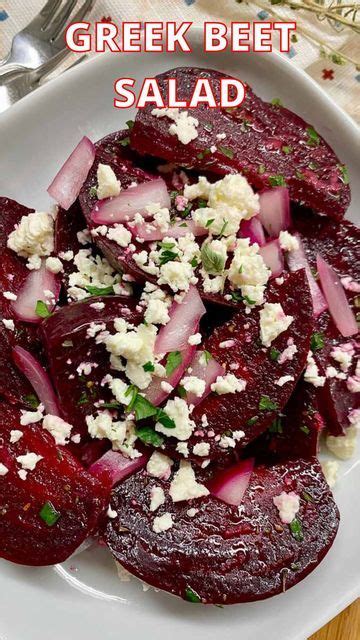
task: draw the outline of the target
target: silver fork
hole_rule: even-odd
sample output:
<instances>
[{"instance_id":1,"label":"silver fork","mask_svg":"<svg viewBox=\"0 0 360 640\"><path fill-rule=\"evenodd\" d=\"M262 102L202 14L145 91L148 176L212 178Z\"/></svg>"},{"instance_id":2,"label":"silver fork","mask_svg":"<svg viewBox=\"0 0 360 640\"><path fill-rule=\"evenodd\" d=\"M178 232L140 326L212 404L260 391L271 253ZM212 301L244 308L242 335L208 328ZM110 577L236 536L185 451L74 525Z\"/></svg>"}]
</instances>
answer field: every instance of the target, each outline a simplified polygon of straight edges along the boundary
<instances>
[{"instance_id":1,"label":"silver fork","mask_svg":"<svg viewBox=\"0 0 360 640\"><path fill-rule=\"evenodd\" d=\"M14 36L9 54L6 58L0 61L0 75L13 71L34 70L55 57L61 59L72 52L66 48L64 36L68 20L73 10L77 4L79 0L65 0L64 4L61 0L48 0L45 6L25 28ZM72 22L77 22L82 20L95 4L96 0L84 0L82 5L72 18Z\"/></svg>"}]
</instances>

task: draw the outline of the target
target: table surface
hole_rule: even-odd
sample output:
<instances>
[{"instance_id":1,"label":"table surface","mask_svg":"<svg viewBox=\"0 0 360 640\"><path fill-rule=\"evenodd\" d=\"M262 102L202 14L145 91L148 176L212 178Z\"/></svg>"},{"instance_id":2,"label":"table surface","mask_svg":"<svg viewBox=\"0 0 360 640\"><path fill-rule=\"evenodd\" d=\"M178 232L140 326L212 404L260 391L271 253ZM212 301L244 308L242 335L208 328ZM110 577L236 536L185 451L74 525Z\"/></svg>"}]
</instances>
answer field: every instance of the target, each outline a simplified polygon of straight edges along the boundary
<instances>
[{"instance_id":1,"label":"table surface","mask_svg":"<svg viewBox=\"0 0 360 640\"><path fill-rule=\"evenodd\" d=\"M309 640L359 640L360 636L360 598L351 605L325 626L312 636Z\"/></svg>"}]
</instances>

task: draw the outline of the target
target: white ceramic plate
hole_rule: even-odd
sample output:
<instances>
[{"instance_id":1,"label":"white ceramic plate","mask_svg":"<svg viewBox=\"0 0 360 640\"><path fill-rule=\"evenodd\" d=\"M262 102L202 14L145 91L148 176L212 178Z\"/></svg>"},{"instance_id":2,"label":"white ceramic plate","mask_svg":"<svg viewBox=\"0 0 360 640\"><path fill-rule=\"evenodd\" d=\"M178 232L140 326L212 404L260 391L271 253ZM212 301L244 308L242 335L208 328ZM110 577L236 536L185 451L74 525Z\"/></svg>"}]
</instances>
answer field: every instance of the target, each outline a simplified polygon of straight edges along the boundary
<instances>
[{"instance_id":1,"label":"white ceramic plate","mask_svg":"<svg viewBox=\"0 0 360 640\"><path fill-rule=\"evenodd\" d=\"M147 637L163 640L194 637L198 640L266 638L270 640L303 640L334 616L359 595L360 558L359 547L360 514L357 510L360 467L357 460L343 465L339 484L335 492L341 515L340 531L332 548L320 566L302 582L287 593L262 602L223 608L195 606L163 593L144 592L140 583L134 579L129 583L119 581L111 556L104 549L88 550L59 566L47 568L26 568L1 561L0 582L0 640L62 640L69 638L76 640L113 640L129 636L135 640ZM166 54L102 55L74 69L28 97L0 116L0 193L33 207L47 207L46 188L61 164L84 133L94 140L121 127L135 114L127 110L123 112L113 108L113 80L120 76L130 76L139 80L178 65L214 67L247 80L259 95L266 99L277 97L315 126L349 167L352 189L350 216L354 219L359 210L360 192L360 133L351 119L338 108L310 78L296 68L285 58L275 54L243 54L223 53L210 56L202 53L200 33L193 31L193 54Z\"/></svg>"}]
</instances>

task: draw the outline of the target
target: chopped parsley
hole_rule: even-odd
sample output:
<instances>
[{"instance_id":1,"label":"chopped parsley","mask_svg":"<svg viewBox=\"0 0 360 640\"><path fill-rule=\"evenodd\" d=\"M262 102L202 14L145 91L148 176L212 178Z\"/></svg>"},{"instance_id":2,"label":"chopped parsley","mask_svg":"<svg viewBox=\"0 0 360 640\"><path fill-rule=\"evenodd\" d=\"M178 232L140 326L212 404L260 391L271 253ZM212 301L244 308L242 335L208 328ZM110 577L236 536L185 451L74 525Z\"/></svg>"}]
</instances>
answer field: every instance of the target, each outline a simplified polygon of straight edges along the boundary
<instances>
[{"instance_id":1,"label":"chopped parsley","mask_svg":"<svg viewBox=\"0 0 360 640\"><path fill-rule=\"evenodd\" d=\"M37 408L40 402L38 398L35 394L30 394L23 397L24 402L32 408L35 409Z\"/></svg>"},{"instance_id":2,"label":"chopped parsley","mask_svg":"<svg viewBox=\"0 0 360 640\"><path fill-rule=\"evenodd\" d=\"M324 348L324 334L319 332L314 332L311 337L310 343L310 347L313 352L320 350Z\"/></svg>"},{"instance_id":3,"label":"chopped parsley","mask_svg":"<svg viewBox=\"0 0 360 640\"><path fill-rule=\"evenodd\" d=\"M119 409L121 408L121 404L115 401L113 402L106 402L102 403L100 408L103 409Z\"/></svg>"},{"instance_id":4,"label":"chopped parsley","mask_svg":"<svg viewBox=\"0 0 360 640\"><path fill-rule=\"evenodd\" d=\"M308 145L314 147L318 146L320 142L320 138L318 134L312 126L311 126L306 129L306 130L308 137L307 141L306 141Z\"/></svg>"},{"instance_id":5,"label":"chopped parsley","mask_svg":"<svg viewBox=\"0 0 360 640\"><path fill-rule=\"evenodd\" d=\"M157 414L157 408L150 402L145 398L138 393L135 401L133 405L133 409L135 412L136 420L141 420L146 418L151 417Z\"/></svg>"},{"instance_id":6,"label":"chopped parsley","mask_svg":"<svg viewBox=\"0 0 360 640\"><path fill-rule=\"evenodd\" d=\"M127 122L126 120L126 124L130 131L134 126L134 124L135 124L133 120L128 120Z\"/></svg>"},{"instance_id":7,"label":"chopped parsley","mask_svg":"<svg viewBox=\"0 0 360 640\"><path fill-rule=\"evenodd\" d=\"M204 349L203 356L205 360L205 363L208 364L210 360L211 360L213 356L212 355L209 351L205 350Z\"/></svg>"},{"instance_id":8,"label":"chopped parsley","mask_svg":"<svg viewBox=\"0 0 360 640\"><path fill-rule=\"evenodd\" d=\"M259 175L261 175L265 173L266 169L266 168L264 164L261 164L259 165L257 170Z\"/></svg>"},{"instance_id":9,"label":"chopped parsley","mask_svg":"<svg viewBox=\"0 0 360 640\"><path fill-rule=\"evenodd\" d=\"M190 587L186 587L185 592L185 599L190 602L195 603L200 603L201 601L201 599L199 595Z\"/></svg>"},{"instance_id":10,"label":"chopped parsley","mask_svg":"<svg viewBox=\"0 0 360 640\"><path fill-rule=\"evenodd\" d=\"M253 416L253 417L249 419L246 423L247 426L251 426L255 424L259 419L259 416Z\"/></svg>"},{"instance_id":11,"label":"chopped parsley","mask_svg":"<svg viewBox=\"0 0 360 640\"><path fill-rule=\"evenodd\" d=\"M204 199L200 198L199 200L198 198L198 202L197 204L198 208L203 208L207 207L207 201Z\"/></svg>"},{"instance_id":12,"label":"chopped parsley","mask_svg":"<svg viewBox=\"0 0 360 640\"><path fill-rule=\"evenodd\" d=\"M128 136L123 139L119 141L119 144L124 147L128 146L130 143L130 137Z\"/></svg>"},{"instance_id":13,"label":"chopped parsley","mask_svg":"<svg viewBox=\"0 0 360 640\"><path fill-rule=\"evenodd\" d=\"M39 513L40 518L44 521L46 525L50 527L54 525L58 521L62 514L56 510L51 501L46 501L42 507Z\"/></svg>"},{"instance_id":14,"label":"chopped parsley","mask_svg":"<svg viewBox=\"0 0 360 640\"><path fill-rule=\"evenodd\" d=\"M274 187L279 186L286 186L286 181L284 176L280 174L278 175L269 176L268 179L270 186Z\"/></svg>"},{"instance_id":15,"label":"chopped parsley","mask_svg":"<svg viewBox=\"0 0 360 640\"><path fill-rule=\"evenodd\" d=\"M178 257L178 253L167 249L164 249L160 254L159 258L159 262L161 266L171 261L175 261Z\"/></svg>"},{"instance_id":16,"label":"chopped parsley","mask_svg":"<svg viewBox=\"0 0 360 640\"><path fill-rule=\"evenodd\" d=\"M149 361L143 365L143 370L146 372L154 372L155 368L155 367L153 363Z\"/></svg>"},{"instance_id":17,"label":"chopped parsley","mask_svg":"<svg viewBox=\"0 0 360 640\"><path fill-rule=\"evenodd\" d=\"M274 106L282 106L282 101L278 98L274 98L271 100L271 104Z\"/></svg>"},{"instance_id":18,"label":"chopped parsley","mask_svg":"<svg viewBox=\"0 0 360 640\"><path fill-rule=\"evenodd\" d=\"M340 170L341 176L342 183L346 185L349 184L349 176L348 169L346 165L337 165L339 170Z\"/></svg>"},{"instance_id":19,"label":"chopped parsley","mask_svg":"<svg viewBox=\"0 0 360 640\"><path fill-rule=\"evenodd\" d=\"M176 351L168 353L165 366L166 372L167 377L171 376L171 375L178 367L182 362L182 356L180 351Z\"/></svg>"},{"instance_id":20,"label":"chopped parsley","mask_svg":"<svg viewBox=\"0 0 360 640\"><path fill-rule=\"evenodd\" d=\"M211 153L210 149L206 148L201 152L200 151L197 155L197 158L200 160L204 159L207 155L211 154Z\"/></svg>"},{"instance_id":21,"label":"chopped parsley","mask_svg":"<svg viewBox=\"0 0 360 640\"><path fill-rule=\"evenodd\" d=\"M89 191L90 198L91 197L97 197L97 188L96 186L92 186Z\"/></svg>"},{"instance_id":22,"label":"chopped parsley","mask_svg":"<svg viewBox=\"0 0 360 640\"><path fill-rule=\"evenodd\" d=\"M103 287L99 287L91 285L87 285L85 288L87 292L94 296L98 296L114 294L114 289L112 285L111 286Z\"/></svg>"},{"instance_id":23,"label":"chopped parsley","mask_svg":"<svg viewBox=\"0 0 360 640\"><path fill-rule=\"evenodd\" d=\"M234 157L234 153L233 150L227 147L223 146L219 146L218 149L222 154L231 159Z\"/></svg>"},{"instance_id":24,"label":"chopped parsley","mask_svg":"<svg viewBox=\"0 0 360 640\"><path fill-rule=\"evenodd\" d=\"M303 425L300 426L300 430L307 435L309 435L310 431L310 430L308 426L303 424Z\"/></svg>"},{"instance_id":25,"label":"chopped parsley","mask_svg":"<svg viewBox=\"0 0 360 640\"><path fill-rule=\"evenodd\" d=\"M283 429L281 421L281 418L277 417L270 426L268 430L269 430L270 433L276 433L281 434L283 433Z\"/></svg>"},{"instance_id":26,"label":"chopped parsley","mask_svg":"<svg viewBox=\"0 0 360 640\"><path fill-rule=\"evenodd\" d=\"M295 171L295 176L300 180L304 180L305 178L305 177L304 173L298 170Z\"/></svg>"},{"instance_id":27,"label":"chopped parsley","mask_svg":"<svg viewBox=\"0 0 360 640\"><path fill-rule=\"evenodd\" d=\"M158 422L159 422L166 428L172 429L176 427L175 421L164 411L162 409L158 409L156 417Z\"/></svg>"},{"instance_id":28,"label":"chopped parsley","mask_svg":"<svg viewBox=\"0 0 360 640\"><path fill-rule=\"evenodd\" d=\"M276 410L278 409L278 405L277 403L272 401L268 396L264 395L262 395L259 402L259 409L262 410Z\"/></svg>"},{"instance_id":29,"label":"chopped parsley","mask_svg":"<svg viewBox=\"0 0 360 640\"><path fill-rule=\"evenodd\" d=\"M201 248L201 255L202 265L206 272L212 274L217 274L221 273L224 269L225 265L225 260L224 256L212 250L209 242L204 242Z\"/></svg>"},{"instance_id":30,"label":"chopped parsley","mask_svg":"<svg viewBox=\"0 0 360 640\"><path fill-rule=\"evenodd\" d=\"M285 145L284 147L283 145L281 149L284 154L287 155L291 154L293 152L293 148L290 144L289 146Z\"/></svg>"},{"instance_id":31,"label":"chopped parsley","mask_svg":"<svg viewBox=\"0 0 360 640\"><path fill-rule=\"evenodd\" d=\"M137 436L143 443L151 445L156 447L160 447L164 442L164 438L159 434L150 426L143 426L139 427L136 427L135 432Z\"/></svg>"},{"instance_id":32,"label":"chopped parsley","mask_svg":"<svg viewBox=\"0 0 360 640\"><path fill-rule=\"evenodd\" d=\"M308 492L304 491L303 490L302 495L303 499L307 502L314 502L314 500L313 498Z\"/></svg>"},{"instance_id":33,"label":"chopped parsley","mask_svg":"<svg viewBox=\"0 0 360 640\"><path fill-rule=\"evenodd\" d=\"M80 405L88 403L88 397L85 391L84 390L81 395L78 401L77 400L77 405Z\"/></svg>"},{"instance_id":34,"label":"chopped parsley","mask_svg":"<svg viewBox=\"0 0 360 640\"><path fill-rule=\"evenodd\" d=\"M212 223L213 223L215 219L208 219L206 222L205 226L206 228L210 227Z\"/></svg>"},{"instance_id":35,"label":"chopped parsley","mask_svg":"<svg viewBox=\"0 0 360 640\"><path fill-rule=\"evenodd\" d=\"M301 522L296 518L295 517L289 525L291 533L294 539L299 542L302 542L304 537L303 534Z\"/></svg>"},{"instance_id":36,"label":"chopped parsley","mask_svg":"<svg viewBox=\"0 0 360 640\"><path fill-rule=\"evenodd\" d=\"M273 347L271 347L270 350L270 359L273 361L277 361L280 355L280 351L276 349Z\"/></svg>"},{"instance_id":37,"label":"chopped parsley","mask_svg":"<svg viewBox=\"0 0 360 640\"><path fill-rule=\"evenodd\" d=\"M35 311L36 315L41 318L46 318L50 316L51 314L45 302L41 300L38 300L36 304Z\"/></svg>"},{"instance_id":38,"label":"chopped parsley","mask_svg":"<svg viewBox=\"0 0 360 640\"><path fill-rule=\"evenodd\" d=\"M177 392L179 397L181 398L185 398L186 396L186 392L185 388L181 385L180 384L177 388Z\"/></svg>"}]
</instances>

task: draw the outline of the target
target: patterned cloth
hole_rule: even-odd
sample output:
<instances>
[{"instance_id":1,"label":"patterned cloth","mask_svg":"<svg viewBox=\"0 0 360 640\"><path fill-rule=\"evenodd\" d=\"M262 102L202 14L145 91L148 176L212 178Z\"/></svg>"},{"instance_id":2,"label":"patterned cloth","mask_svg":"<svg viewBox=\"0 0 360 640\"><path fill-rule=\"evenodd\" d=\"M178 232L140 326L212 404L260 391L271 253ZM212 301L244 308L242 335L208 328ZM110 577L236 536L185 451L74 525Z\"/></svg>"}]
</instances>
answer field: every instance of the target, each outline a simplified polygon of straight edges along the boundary
<instances>
[{"instance_id":1,"label":"patterned cloth","mask_svg":"<svg viewBox=\"0 0 360 640\"><path fill-rule=\"evenodd\" d=\"M338 33L325 22L321 22L313 15L303 11L296 13L278 6L270 7L268 0L260 0L254 3L245 1L240 3L235 0L98 0L91 16L92 20L110 19L115 22L122 20L189 20L199 25L206 20L220 20L228 23L234 20L270 20L269 7L281 16L282 20L297 20L298 27L296 39L287 55L294 64L306 70L334 100L340 106L360 124L360 73L352 63L338 64L329 57L323 57L319 46L314 40L326 43L351 58L360 60L360 36L346 29ZM0 59L8 51L13 35L27 24L45 3L45 0L0 0Z\"/></svg>"}]
</instances>

